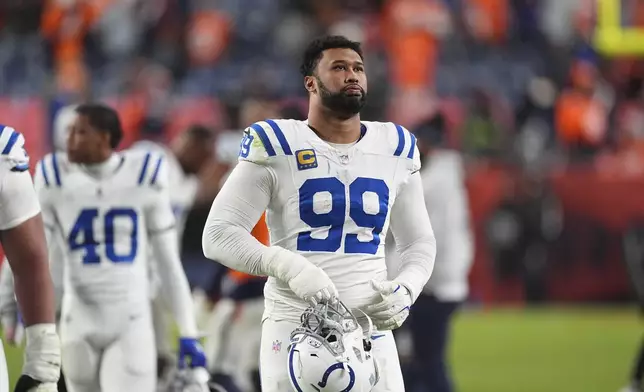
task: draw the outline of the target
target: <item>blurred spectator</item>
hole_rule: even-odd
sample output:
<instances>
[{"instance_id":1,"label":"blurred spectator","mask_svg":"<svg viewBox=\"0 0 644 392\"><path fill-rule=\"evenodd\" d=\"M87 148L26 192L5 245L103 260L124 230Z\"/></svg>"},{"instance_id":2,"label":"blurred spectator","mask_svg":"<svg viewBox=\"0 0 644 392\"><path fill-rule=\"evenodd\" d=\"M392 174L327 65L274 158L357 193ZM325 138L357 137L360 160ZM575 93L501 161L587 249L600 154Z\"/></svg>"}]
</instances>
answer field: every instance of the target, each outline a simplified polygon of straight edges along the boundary
<instances>
[{"instance_id":1,"label":"blurred spectator","mask_svg":"<svg viewBox=\"0 0 644 392\"><path fill-rule=\"evenodd\" d=\"M501 44L507 39L509 24L509 7L508 0L463 0L465 18L469 33L480 43L491 44Z\"/></svg>"},{"instance_id":2,"label":"blurred spectator","mask_svg":"<svg viewBox=\"0 0 644 392\"><path fill-rule=\"evenodd\" d=\"M99 2L91 2L79 0L47 0L43 14L41 29L42 33L49 41L52 47L53 65L57 73L57 84L60 91L78 93L87 88L88 76L84 61L84 45L87 34L92 25L96 20L104 5Z\"/></svg>"},{"instance_id":3,"label":"blurred spectator","mask_svg":"<svg viewBox=\"0 0 644 392\"><path fill-rule=\"evenodd\" d=\"M205 67L214 65L226 48L229 40L230 28L230 21L225 14L215 11L201 11L193 14L188 26L187 39L187 45L189 58L192 66L197 67Z\"/></svg>"},{"instance_id":4,"label":"blurred spectator","mask_svg":"<svg viewBox=\"0 0 644 392\"><path fill-rule=\"evenodd\" d=\"M382 36L388 56L391 75L390 80L395 88L404 90L409 89L424 89L433 87L438 57L440 40L451 31L451 16L441 0L390 0L385 4Z\"/></svg>"},{"instance_id":5,"label":"blurred spectator","mask_svg":"<svg viewBox=\"0 0 644 392\"><path fill-rule=\"evenodd\" d=\"M497 157L504 153L506 148L509 135L502 118L500 111L499 103L495 101L490 92L477 88L472 91L469 103L469 109L462 132L462 141L463 149L471 154L479 156Z\"/></svg>"},{"instance_id":6,"label":"blurred spectator","mask_svg":"<svg viewBox=\"0 0 644 392\"><path fill-rule=\"evenodd\" d=\"M574 63L570 73L571 85L559 97L556 106L556 116L555 121L558 138L574 157L582 157L593 153L599 149L606 139L608 108L597 93L599 93L599 76L597 67L589 61L581 60Z\"/></svg>"}]
</instances>

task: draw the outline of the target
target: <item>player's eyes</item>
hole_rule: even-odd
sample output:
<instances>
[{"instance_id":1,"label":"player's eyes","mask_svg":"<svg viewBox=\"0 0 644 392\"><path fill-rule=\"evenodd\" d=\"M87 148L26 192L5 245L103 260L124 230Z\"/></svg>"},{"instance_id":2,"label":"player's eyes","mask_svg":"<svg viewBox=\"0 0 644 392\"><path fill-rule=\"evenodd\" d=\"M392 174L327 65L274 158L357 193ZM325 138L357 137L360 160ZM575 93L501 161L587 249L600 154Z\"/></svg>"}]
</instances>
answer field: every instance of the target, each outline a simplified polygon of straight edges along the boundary
<instances>
[{"instance_id":1,"label":"player's eyes","mask_svg":"<svg viewBox=\"0 0 644 392\"><path fill-rule=\"evenodd\" d=\"M342 65L337 65L332 68L335 70L346 70L346 66Z\"/></svg>"},{"instance_id":2,"label":"player's eyes","mask_svg":"<svg viewBox=\"0 0 644 392\"><path fill-rule=\"evenodd\" d=\"M354 70L356 72L364 72L364 68L362 67L355 67Z\"/></svg>"}]
</instances>

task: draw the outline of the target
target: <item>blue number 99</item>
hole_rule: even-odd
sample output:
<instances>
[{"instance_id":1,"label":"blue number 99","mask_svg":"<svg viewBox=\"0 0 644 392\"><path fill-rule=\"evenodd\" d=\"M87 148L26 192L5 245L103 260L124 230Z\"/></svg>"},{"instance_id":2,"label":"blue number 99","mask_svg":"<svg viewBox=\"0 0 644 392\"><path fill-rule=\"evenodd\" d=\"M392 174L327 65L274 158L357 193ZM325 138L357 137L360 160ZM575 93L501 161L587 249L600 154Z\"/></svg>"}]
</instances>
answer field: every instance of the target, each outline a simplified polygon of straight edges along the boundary
<instances>
[{"instance_id":1,"label":"blue number 99","mask_svg":"<svg viewBox=\"0 0 644 392\"><path fill-rule=\"evenodd\" d=\"M311 231L303 232L298 235L297 249L303 251L335 252L340 248L342 240L342 234L345 217L345 208L346 204L344 184L336 178L319 178L306 180L299 190L300 219L312 228L329 227L328 234L326 239L317 239L311 237ZM325 192L330 193L331 203L331 210L325 213L318 214L314 210L314 194Z\"/></svg>"},{"instance_id":2,"label":"blue number 99","mask_svg":"<svg viewBox=\"0 0 644 392\"><path fill-rule=\"evenodd\" d=\"M310 251L335 252L340 248L346 219L346 205L345 186L339 179L330 177L306 180L299 190L300 214L301 220L312 228L329 227L327 238L323 239L311 238L311 231L301 232L298 236L297 247L298 251ZM376 254L380 241L380 235L384 227L388 212L389 194L389 188L383 180L370 178L359 177L349 185L349 215L358 227L371 229L372 239L365 242L359 241L357 233L350 233L345 236L344 252L354 254ZM315 193L330 193L331 201L331 209L324 213L317 213L313 210ZM372 192L378 196L378 212L374 214L365 213L362 198L366 192Z\"/></svg>"}]
</instances>

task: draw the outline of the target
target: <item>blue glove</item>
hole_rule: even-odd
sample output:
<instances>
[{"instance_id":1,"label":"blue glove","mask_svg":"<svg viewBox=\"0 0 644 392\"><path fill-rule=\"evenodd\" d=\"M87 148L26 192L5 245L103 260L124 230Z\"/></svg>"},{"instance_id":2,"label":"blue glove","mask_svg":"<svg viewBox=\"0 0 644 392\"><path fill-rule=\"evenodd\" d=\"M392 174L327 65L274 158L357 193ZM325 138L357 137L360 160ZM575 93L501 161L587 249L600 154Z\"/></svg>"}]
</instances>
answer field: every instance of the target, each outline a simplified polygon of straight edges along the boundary
<instances>
[{"instance_id":1,"label":"blue glove","mask_svg":"<svg viewBox=\"0 0 644 392\"><path fill-rule=\"evenodd\" d=\"M190 368L206 367L206 357L202 346L196 338L180 338L179 343L179 361L178 365L179 369Z\"/></svg>"}]
</instances>

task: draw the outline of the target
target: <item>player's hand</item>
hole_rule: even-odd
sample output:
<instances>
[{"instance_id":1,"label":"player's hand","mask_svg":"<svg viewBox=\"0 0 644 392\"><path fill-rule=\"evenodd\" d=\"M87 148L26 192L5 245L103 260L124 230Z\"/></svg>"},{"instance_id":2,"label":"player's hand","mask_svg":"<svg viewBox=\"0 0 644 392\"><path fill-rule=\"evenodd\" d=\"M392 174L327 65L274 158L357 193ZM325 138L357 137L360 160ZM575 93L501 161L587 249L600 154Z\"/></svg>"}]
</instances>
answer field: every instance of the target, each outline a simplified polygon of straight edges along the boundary
<instances>
[{"instance_id":1,"label":"player's hand","mask_svg":"<svg viewBox=\"0 0 644 392\"><path fill-rule=\"evenodd\" d=\"M37 324L29 326L25 329L25 333L27 342L25 352L25 360L22 375L17 384L15 390L17 392L42 392L57 391L57 382L59 378L61 365L60 341L54 324Z\"/></svg>"},{"instance_id":2,"label":"player's hand","mask_svg":"<svg viewBox=\"0 0 644 392\"><path fill-rule=\"evenodd\" d=\"M179 369L206 368L206 357L202 346L196 338L180 338L179 345L179 360L178 365Z\"/></svg>"},{"instance_id":3,"label":"player's hand","mask_svg":"<svg viewBox=\"0 0 644 392\"><path fill-rule=\"evenodd\" d=\"M53 383L49 382L44 383L36 380L31 377L26 375L22 375L19 379L14 390L16 392L58 392L57 383Z\"/></svg>"},{"instance_id":4,"label":"player's hand","mask_svg":"<svg viewBox=\"0 0 644 392\"><path fill-rule=\"evenodd\" d=\"M208 371L202 367L180 370L174 382L174 390L185 392L209 392L210 390L208 383L210 378Z\"/></svg>"},{"instance_id":5,"label":"player's hand","mask_svg":"<svg viewBox=\"0 0 644 392\"><path fill-rule=\"evenodd\" d=\"M380 282L373 280L371 282L373 288L380 294L381 300L375 304L367 306L364 311L372 320L375 327L379 330L392 330L400 327L408 317L412 301L411 295L406 287L394 281L384 281Z\"/></svg>"},{"instance_id":6,"label":"player's hand","mask_svg":"<svg viewBox=\"0 0 644 392\"><path fill-rule=\"evenodd\" d=\"M320 268L308 262L308 265L288 282L289 287L298 297L314 305L317 303L333 301L338 298L338 292L334 284L325 272Z\"/></svg>"}]
</instances>

